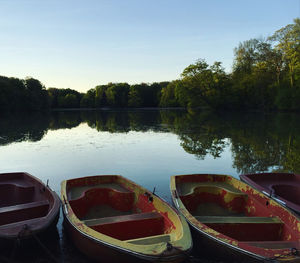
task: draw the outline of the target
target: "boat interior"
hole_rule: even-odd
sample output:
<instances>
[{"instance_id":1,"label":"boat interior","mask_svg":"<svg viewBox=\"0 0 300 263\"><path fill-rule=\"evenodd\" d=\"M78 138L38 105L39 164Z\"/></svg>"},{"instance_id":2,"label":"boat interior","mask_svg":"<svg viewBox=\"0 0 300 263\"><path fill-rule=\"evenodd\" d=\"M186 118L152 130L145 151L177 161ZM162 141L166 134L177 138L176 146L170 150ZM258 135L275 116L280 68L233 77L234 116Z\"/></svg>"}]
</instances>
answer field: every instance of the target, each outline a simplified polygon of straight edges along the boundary
<instances>
[{"instance_id":1,"label":"boat interior","mask_svg":"<svg viewBox=\"0 0 300 263\"><path fill-rule=\"evenodd\" d=\"M224 177L214 177L213 180L205 178L200 180L192 177L192 176L176 181L177 192L188 212L200 222L220 233L240 242L244 242L250 245L259 247L270 248L299 247L299 234L292 230L283 222L281 218L274 216L271 208L269 202L262 203L261 200L252 195L242 191L231 182Z\"/></svg>"},{"instance_id":2,"label":"boat interior","mask_svg":"<svg viewBox=\"0 0 300 263\"><path fill-rule=\"evenodd\" d=\"M295 174L287 173L262 173L260 174L253 174L245 175L247 179L247 177L255 183L256 185L261 186L268 190L271 195L275 197L279 197L285 201L289 201L295 204L300 206L300 176Z\"/></svg>"},{"instance_id":3,"label":"boat interior","mask_svg":"<svg viewBox=\"0 0 300 263\"><path fill-rule=\"evenodd\" d=\"M167 242L171 240L171 233L174 227L172 223L166 215L157 210L154 206L154 202L152 194L141 190L142 189L125 181L120 178L112 176L110 177L105 176L104 178L98 177L98 182L88 180L76 182L76 178L67 182L67 196L70 206L77 217L89 227L98 232L122 241L134 244L152 244L160 242Z\"/></svg>"},{"instance_id":4,"label":"boat interior","mask_svg":"<svg viewBox=\"0 0 300 263\"><path fill-rule=\"evenodd\" d=\"M49 198L46 196L51 196L48 189L47 189L41 184L25 174L21 173L13 173L9 174L2 174L0 177L0 226L8 225L46 216L48 213L50 206Z\"/></svg>"}]
</instances>

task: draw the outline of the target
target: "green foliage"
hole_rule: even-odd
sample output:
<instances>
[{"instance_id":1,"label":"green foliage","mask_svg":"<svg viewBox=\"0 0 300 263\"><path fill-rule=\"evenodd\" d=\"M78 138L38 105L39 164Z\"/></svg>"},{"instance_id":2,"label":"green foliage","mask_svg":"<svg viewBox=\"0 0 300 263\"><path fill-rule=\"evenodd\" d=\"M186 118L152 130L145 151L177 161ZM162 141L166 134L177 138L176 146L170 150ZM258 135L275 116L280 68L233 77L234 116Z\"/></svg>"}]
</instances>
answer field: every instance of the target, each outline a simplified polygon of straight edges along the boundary
<instances>
[{"instance_id":1,"label":"green foliage","mask_svg":"<svg viewBox=\"0 0 300 263\"><path fill-rule=\"evenodd\" d=\"M50 102L51 109L52 108L78 108L80 107L80 103L83 95L78 92L78 91L70 89L64 89L50 88L46 91L48 91L48 95Z\"/></svg>"},{"instance_id":2,"label":"green foliage","mask_svg":"<svg viewBox=\"0 0 300 263\"><path fill-rule=\"evenodd\" d=\"M128 103L128 99L129 85L126 83L110 83L108 86L108 87L105 92L107 100L107 102L109 106L118 107L126 107Z\"/></svg>"},{"instance_id":3,"label":"green foliage","mask_svg":"<svg viewBox=\"0 0 300 263\"><path fill-rule=\"evenodd\" d=\"M128 106L131 107L141 107L143 105L142 90L143 86L147 84L141 84L139 85L134 85L130 86L129 93Z\"/></svg>"},{"instance_id":4,"label":"green foliage","mask_svg":"<svg viewBox=\"0 0 300 263\"><path fill-rule=\"evenodd\" d=\"M108 85L100 85L95 87L95 107L102 107L107 106L107 101L106 90L108 89Z\"/></svg>"},{"instance_id":5,"label":"green foliage","mask_svg":"<svg viewBox=\"0 0 300 263\"><path fill-rule=\"evenodd\" d=\"M275 49L281 52L284 65L288 71L288 75L290 80L290 87L294 87L295 83L295 79L300 77L295 75L300 69L300 19L298 18L294 20L294 24L290 24L280 29L273 34L269 39L275 42Z\"/></svg>"},{"instance_id":6,"label":"green foliage","mask_svg":"<svg viewBox=\"0 0 300 263\"><path fill-rule=\"evenodd\" d=\"M47 93L44 86L37 80L32 78L28 78L24 80L22 80L15 78L0 77L0 111L34 111L42 110L47 109L49 105Z\"/></svg>"},{"instance_id":7,"label":"green foliage","mask_svg":"<svg viewBox=\"0 0 300 263\"><path fill-rule=\"evenodd\" d=\"M211 66L208 65L205 60L202 59L184 69L181 80L177 80L172 82L162 90L162 95L160 105L163 106L179 106L191 108L200 107L205 107L216 108L224 106L225 91L228 87L229 82L229 78L226 74L223 67L221 66L221 62L216 62Z\"/></svg>"},{"instance_id":8,"label":"green foliage","mask_svg":"<svg viewBox=\"0 0 300 263\"><path fill-rule=\"evenodd\" d=\"M171 82L166 86L167 87L162 88L161 93L160 106L163 107L177 107L181 104L180 103L175 93L177 89L177 87L181 82L180 80L176 80Z\"/></svg>"},{"instance_id":9,"label":"green foliage","mask_svg":"<svg viewBox=\"0 0 300 263\"><path fill-rule=\"evenodd\" d=\"M95 97L96 91L95 89L92 89L88 90L86 94L84 94L80 102L80 107L83 108L94 108L95 106Z\"/></svg>"},{"instance_id":10,"label":"green foliage","mask_svg":"<svg viewBox=\"0 0 300 263\"><path fill-rule=\"evenodd\" d=\"M39 110L43 109L48 108L48 96L47 91L46 91L44 86L41 84L39 80L31 78L28 78L24 80L24 84L26 88L27 102L27 109L32 110Z\"/></svg>"}]
</instances>

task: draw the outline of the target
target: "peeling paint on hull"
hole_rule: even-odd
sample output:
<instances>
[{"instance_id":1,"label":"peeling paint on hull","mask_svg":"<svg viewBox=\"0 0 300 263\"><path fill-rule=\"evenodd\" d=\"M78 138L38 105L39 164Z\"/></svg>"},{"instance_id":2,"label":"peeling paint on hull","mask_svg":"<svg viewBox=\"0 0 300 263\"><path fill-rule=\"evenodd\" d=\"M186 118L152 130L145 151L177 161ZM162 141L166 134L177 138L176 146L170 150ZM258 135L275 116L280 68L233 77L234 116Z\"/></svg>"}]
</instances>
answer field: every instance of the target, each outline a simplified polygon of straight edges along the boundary
<instances>
[{"instance_id":1,"label":"peeling paint on hull","mask_svg":"<svg viewBox=\"0 0 300 263\"><path fill-rule=\"evenodd\" d=\"M195 237L194 246L200 245L209 248L213 251L236 255L238 259L246 258L246 262L254 262L257 260L266 260L280 256L277 260L280 261L299 262L300 258L297 256L289 255L293 246L300 250L299 238L300 239L299 219L287 210L272 200L240 181L232 177L224 175L201 174L181 175L171 177L171 190L173 202L178 210L182 213L193 228ZM283 247L291 246L287 248Z\"/></svg>"},{"instance_id":2,"label":"peeling paint on hull","mask_svg":"<svg viewBox=\"0 0 300 263\"><path fill-rule=\"evenodd\" d=\"M89 257L100 262L167 262L178 263L183 261L191 249L192 245L192 241L190 231L187 223L183 217L177 214L178 213L165 202L145 189L139 186L123 177L115 175L107 175L105 176L96 176L73 179L62 182L62 191L61 195L64 202L64 213L66 229L72 240L78 249Z\"/></svg>"}]
</instances>

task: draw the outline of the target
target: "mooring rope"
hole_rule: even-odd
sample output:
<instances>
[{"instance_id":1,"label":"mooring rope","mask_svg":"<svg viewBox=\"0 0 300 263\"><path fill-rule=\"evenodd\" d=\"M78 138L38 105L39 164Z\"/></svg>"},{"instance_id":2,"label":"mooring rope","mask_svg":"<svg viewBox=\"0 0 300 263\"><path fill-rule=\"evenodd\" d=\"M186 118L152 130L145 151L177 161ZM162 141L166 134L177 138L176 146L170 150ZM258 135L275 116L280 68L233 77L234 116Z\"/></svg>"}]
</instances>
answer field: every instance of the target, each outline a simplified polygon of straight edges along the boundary
<instances>
[{"instance_id":1,"label":"mooring rope","mask_svg":"<svg viewBox=\"0 0 300 263\"><path fill-rule=\"evenodd\" d=\"M12 262L14 261L15 254L17 250L18 246L19 248L20 242L20 233L19 233L17 238L14 242L13 250L12 251L9 259L11 263Z\"/></svg>"},{"instance_id":2,"label":"mooring rope","mask_svg":"<svg viewBox=\"0 0 300 263\"><path fill-rule=\"evenodd\" d=\"M300 259L300 253L298 249L296 248L291 248L291 249L290 253L286 254L284 254L277 256L269 258L264 260L264 262L277 262L277 259L281 259L286 258L291 256L295 256Z\"/></svg>"},{"instance_id":3,"label":"mooring rope","mask_svg":"<svg viewBox=\"0 0 300 263\"><path fill-rule=\"evenodd\" d=\"M35 240L46 253L51 259L53 262L58 263L59 263L59 261L51 252L41 241L37 236L29 227L26 223L23 227L23 228L19 233L18 241L20 238L24 233L29 232Z\"/></svg>"},{"instance_id":4,"label":"mooring rope","mask_svg":"<svg viewBox=\"0 0 300 263\"><path fill-rule=\"evenodd\" d=\"M203 261L199 258L197 258L191 255L187 252L179 248L174 246L171 244L167 242L167 250L171 250L173 247L176 251L177 250L182 254L185 256L188 261L188 262L193 263L201 262Z\"/></svg>"}]
</instances>

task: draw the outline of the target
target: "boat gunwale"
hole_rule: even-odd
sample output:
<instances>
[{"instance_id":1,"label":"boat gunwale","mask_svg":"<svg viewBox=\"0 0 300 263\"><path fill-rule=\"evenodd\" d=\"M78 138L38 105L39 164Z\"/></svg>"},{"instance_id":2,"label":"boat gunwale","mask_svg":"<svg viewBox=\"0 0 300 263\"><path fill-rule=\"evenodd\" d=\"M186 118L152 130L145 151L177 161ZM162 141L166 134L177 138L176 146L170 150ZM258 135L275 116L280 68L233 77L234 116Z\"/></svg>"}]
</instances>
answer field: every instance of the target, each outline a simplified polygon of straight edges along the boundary
<instances>
[{"instance_id":1,"label":"boat gunwale","mask_svg":"<svg viewBox=\"0 0 300 263\"><path fill-rule=\"evenodd\" d=\"M18 238L24 239L31 238L32 234L36 234L44 231L53 224L58 217L59 216L61 201L58 195L55 191L51 189L49 185L44 184L40 179L26 172L11 172L9 173L1 173L0 176L5 175L14 175L12 174L20 175L26 177L35 182L37 182L37 185L34 185L35 189L38 185L45 187L53 199L53 203L52 207L49 202L49 208L48 213L44 216L30 219L12 223L0 226L0 230L4 230L12 228L17 228L21 226L24 226L24 222L28 224L25 225L30 225L33 221L36 225L30 231L30 235L19 236L19 233L8 233L10 234L4 233L4 234L0 232L0 238L5 239L12 240Z\"/></svg>"},{"instance_id":2,"label":"boat gunwale","mask_svg":"<svg viewBox=\"0 0 300 263\"><path fill-rule=\"evenodd\" d=\"M299 178L300 180L300 174L290 173L274 173L267 172L263 173L253 173L243 174L239 175L240 179L245 183L256 190L263 193L266 196L277 203L279 203L297 216L299 217L300 213L300 204L297 204L279 195L272 196L272 192L273 186L278 185L290 185L294 186L292 182L288 184L284 183L280 184L281 183L267 184L270 186L264 186L260 185L257 181L252 179L248 176L263 175L272 175L277 174L284 175L288 176L292 178Z\"/></svg>"},{"instance_id":3,"label":"boat gunwale","mask_svg":"<svg viewBox=\"0 0 300 263\"><path fill-rule=\"evenodd\" d=\"M152 244L143 245L127 243L126 240L123 241L109 236L95 230L87 226L77 217L72 209L67 196L67 185L69 181L79 179L101 177L114 177L121 182L129 183L133 187L137 188L139 192L143 192L151 194L152 197L165 206L167 211L173 213L174 217L177 217L178 224L180 225L180 229L178 233L173 233L173 235L179 235L179 237L169 242L176 250L180 250L182 252L168 256L169 259L174 258L181 257L182 253L188 253L192 248L192 241L190 231L188 225L183 216L178 213L177 210L160 197L159 197L140 185L120 175L96 175L61 181L61 193L64 204L63 205L63 211L65 216L75 229L88 238L101 244L105 244L109 247L112 247L136 255L146 256L155 259L160 259L167 249L167 242L159 242ZM191 240L186 244L185 240ZM132 191L137 195L136 191L130 190ZM143 247L147 247L147 249L142 249ZM156 253L154 255L153 249ZM70 215L70 210L72 214Z\"/></svg>"},{"instance_id":4,"label":"boat gunwale","mask_svg":"<svg viewBox=\"0 0 300 263\"><path fill-rule=\"evenodd\" d=\"M181 253L176 254L162 257L162 255L164 251L160 254L156 255L153 255L145 254L141 252L136 252L136 251L112 244L113 243L106 242L101 239L99 239L88 234L77 227L70 219L66 214L64 210L65 208L63 210L65 217L72 226L73 227L81 234L85 237L95 242L108 247L116 250L120 250L127 253L127 254L137 256L142 259L148 258L146 259L149 260L155 260L159 259L167 262L174 259L184 256L186 256L185 254L192 250L192 246L190 249L186 250L182 250Z\"/></svg>"},{"instance_id":5,"label":"boat gunwale","mask_svg":"<svg viewBox=\"0 0 300 263\"><path fill-rule=\"evenodd\" d=\"M240 243L245 246L257 249L262 252L265 251L274 251L273 255L274 254L280 252L284 257L291 249L281 248L277 249L267 248L259 248L238 240L237 240L219 232L207 226L203 223L199 221L190 213L182 202L178 193L177 189L177 185L176 178L183 177L187 175L191 176L204 175L213 176L228 177L241 183L253 189L254 193L265 199L272 205L278 206L285 210L290 214L297 218L293 213L285 207L280 205L276 201L271 199L267 196L263 194L256 189L245 183L231 176L223 174L184 174L180 175L175 175L171 176L170 183L171 194L173 202L178 210L186 219L193 228L193 229L207 237L212 240L229 247L244 254L248 255L260 260L268 259L270 257L259 254L256 252L250 251L245 248L240 247ZM220 235L218 236L206 230L212 230ZM238 244L234 244L235 241Z\"/></svg>"}]
</instances>

